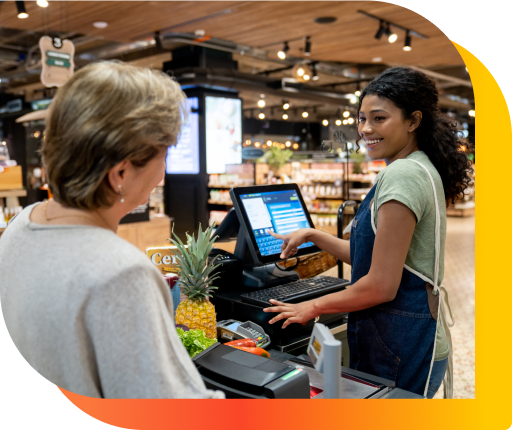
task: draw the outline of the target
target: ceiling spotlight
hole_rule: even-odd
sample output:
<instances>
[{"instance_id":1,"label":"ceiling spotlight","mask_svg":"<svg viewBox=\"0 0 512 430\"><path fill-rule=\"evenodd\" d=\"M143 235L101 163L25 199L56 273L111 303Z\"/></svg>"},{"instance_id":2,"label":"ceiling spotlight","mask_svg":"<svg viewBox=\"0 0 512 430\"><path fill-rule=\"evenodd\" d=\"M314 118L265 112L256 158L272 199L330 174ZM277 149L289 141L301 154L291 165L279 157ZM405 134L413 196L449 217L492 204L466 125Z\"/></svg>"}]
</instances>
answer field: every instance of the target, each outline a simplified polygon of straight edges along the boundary
<instances>
[{"instance_id":1,"label":"ceiling spotlight","mask_svg":"<svg viewBox=\"0 0 512 430\"><path fill-rule=\"evenodd\" d=\"M48 7L49 4L47 0L37 0L36 4L40 7L44 8Z\"/></svg>"},{"instance_id":2,"label":"ceiling spotlight","mask_svg":"<svg viewBox=\"0 0 512 430\"><path fill-rule=\"evenodd\" d=\"M285 144L281 144L281 149L285 149Z\"/></svg>"},{"instance_id":3,"label":"ceiling spotlight","mask_svg":"<svg viewBox=\"0 0 512 430\"><path fill-rule=\"evenodd\" d=\"M292 69L291 73L293 78L300 82L308 81L311 77L312 76L312 72L310 66L307 64L296 64Z\"/></svg>"},{"instance_id":4,"label":"ceiling spotlight","mask_svg":"<svg viewBox=\"0 0 512 430\"><path fill-rule=\"evenodd\" d=\"M20 19L24 19L29 17L28 13L27 13L25 8L24 1L16 1L16 4L18 13L17 17Z\"/></svg>"},{"instance_id":5,"label":"ceiling spotlight","mask_svg":"<svg viewBox=\"0 0 512 430\"><path fill-rule=\"evenodd\" d=\"M354 123L354 119L352 118L348 118L348 124L353 124Z\"/></svg>"},{"instance_id":6,"label":"ceiling spotlight","mask_svg":"<svg viewBox=\"0 0 512 430\"><path fill-rule=\"evenodd\" d=\"M286 147L290 147L291 146L291 142L289 141L288 140L285 144Z\"/></svg>"},{"instance_id":7,"label":"ceiling spotlight","mask_svg":"<svg viewBox=\"0 0 512 430\"><path fill-rule=\"evenodd\" d=\"M329 125L329 121L326 119L325 118L322 122L322 123L324 126L328 126Z\"/></svg>"},{"instance_id":8,"label":"ceiling spotlight","mask_svg":"<svg viewBox=\"0 0 512 430\"><path fill-rule=\"evenodd\" d=\"M95 23L94 21L92 25L96 28L101 29L102 29L106 28L108 25L108 23L103 21L96 21Z\"/></svg>"},{"instance_id":9,"label":"ceiling spotlight","mask_svg":"<svg viewBox=\"0 0 512 430\"><path fill-rule=\"evenodd\" d=\"M344 120L343 121L343 125L347 125L348 124L348 120L346 119Z\"/></svg>"},{"instance_id":10,"label":"ceiling spotlight","mask_svg":"<svg viewBox=\"0 0 512 430\"><path fill-rule=\"evenodd\" d=\"M262 108L265 107L265 101L261 99L257 102L258 107Z\"/></svg>"},{"instance_id":11,"label":"ceiling spotlight","mask_svg":"<svg viewBox=\"0 0 512 430\"><path fill-rule=\"evenodd\" d=\"M314 62L312 65L312 80L316 80L315 81L319 79L319 76L317 74L316 66Z\"/></svg>"},{"instance_id":12,"label":"ceiling spotlight","mask_svg":"<svg viewBox=\"0 0 512 430\"><path fill-rule=\"evenodd\" d=\"M338 127L339 126L342 124L342 121L338 119L338 120L335 121L335 123Z\"/></svg>"},{"instance_id":13,"label":"ceiling spotlight","mask_svg":"<svg viewBox=\"0 0 512 430\"><path fill-rule=\"evenodd\" d=\"M475 117L475 110L470 110L468 113L469 116L474 117Z\"/></svg>"},{"instance_id":14,"label":"ceiling spotlight","mask_svg":"<svg viewBox=\"0 0 512 430\"><path fill-rule=\"evenodd\" d=\"M288 42L284 42L284 46L282 50L277 53L279 54L277 54L279 58L284 60L286 57L287 52L289 51L289 47Z\"/></svg>"},{"instance_id":15,"label":"ceiling spotlight","mask_svg":"<svg viewBox=\"0 0 512 430\"><path fill-rule=\"evenodd\" d=\"M306 36L305 41L304 55L309 56L310 56L311 52L311 45L310 36Z\"/></svg>"},{"instance_id":16,"label":"ceiling spotlight","mask_svg":"<svg viewBox=\"0 0 512 430\"><path fill-rule=\"evenodd\" d=\"M265 119L265 114L264 113L260 113L258 116L260 120L261 118L261 120Z\"/></svg>"},{"instance_id":17,"label":"ceiling spotlight","mask_svg":"<svg viewBox=\"0 0 512 430\"><path fill-rule=\"evenodd\" d=\"M360 90L356 90L354 94L359 97L361 95L361 91Z\"/></svg>"},{"instance_id":18,"label":"ceiling spotlight","mask_svg":"<svg viewBox=\"0 0 512 430\"><path fill-rule=\"evenodd\" d=\"M268 147L272 146L272 141L270 140L269 139L266 143Z\"/></svg>"},{"instance_id":19,"label":"ceiling spotlight","mask_svg":"<svg viewBox=\"0 0 512 430\"><path fill-rule=\"evenodd\" d=\"M283 114L282 117L285 121L286 120L288 119L288 115L287 114Z\"/></svg>"},{"instance_id":20,"label":"ceiling spotlight","mask_svg":"<svg viewBox=\"0 0 512 430\"><path fill-rule=\"evenodd\" d=\"M302 113L302 117L304 118L307 118L309 115L307 111L305 111Z\"/></svg>"},{"instance_id":21,"label":"ceiling spotlight","mask_svg":"<svg viewBox=\"0 0 512 430\"><path fill-rule=\"evenodd\" d=\"M343 112L343 117L348 118L350 116L350 112L347 110Z\"/></svg>"},{"instance_id":22,"label":"ceiling spotlight","mask_svg":"<svg viewBox=\"0 0 512 430\"><path fill-rule=\"evenodd\" d=\"M380 25L377 32L374 37L379 40L382 36L384 34L385 30L384 22L381 19L380 21Z\"/></svg>"},{"instance_id":23,"label":"ceiling spotlight","mask_svg":"<svg viewBox=\"0 0 512 430\"><path fill-rule=\"evenodd\" d=\"M397 40L398 36L394 33L392 33L388 22L387 25L387 26L384 32L388 38L389 43L393 43Z\"/></svg>"},{"instance_id":24,"label":"ceiling spotlight","mask_svg":"<svg viewBox=\"0 0 512 430\"><path fill-rule=\"evenodd\" d=\"M411 37L409 33L409 29L408 31L407 29L405 39L405 43L403 49L405 51L410 51L412 50L411 45Z\"/></svg>"},{"instance_id":25,"label":"ceiling spotlight","mask_svg":"<svg viewBox=\"0 0 512 430\"><path fill-rule=\"evenodd\" d=\"M299 144L298 143L294 143L293 145L293 149L298 149L299 148Z\"/></svg>"},{"instance_id":26,"label":"ceiling spotlight","mask_svg":"<svg viewBox=\"0 0 512 430\"><path fill-rule=\"evenodd\" d=\"M285 101L283 104L283 109L285 110L289 109L290 105L289 103Z\"/></svg>"},{"instance_id":27,"label":"ceiling spotlight","mask_svg":"<svg viewBox=\"0 0 512 430\"><path fill-rule=\"evenodd\" d=\"M255 145L255 147L260 147L260 142L256 142Z\"/></svg>"}]
</instances>

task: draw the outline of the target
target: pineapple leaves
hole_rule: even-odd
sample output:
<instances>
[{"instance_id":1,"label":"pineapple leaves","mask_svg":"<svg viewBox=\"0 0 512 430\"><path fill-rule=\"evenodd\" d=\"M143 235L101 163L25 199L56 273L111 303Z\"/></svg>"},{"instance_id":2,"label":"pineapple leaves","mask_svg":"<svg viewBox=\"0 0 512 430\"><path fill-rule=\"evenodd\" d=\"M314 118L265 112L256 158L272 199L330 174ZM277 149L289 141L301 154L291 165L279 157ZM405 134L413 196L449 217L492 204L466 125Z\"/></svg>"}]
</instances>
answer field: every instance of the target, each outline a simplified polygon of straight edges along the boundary
<instances>
[{"instance_id":1,"label":"pineapple leaves","mask_svg":"<svg viewBox=\"0 0 512 430\"><path fill-rule=\"evenodd\" d=\"M169 239L179 252L176 256L177 265L179 266L181 274L182 293L192 300L202 300L212 295L208 294L219 287L211 286L212 282L220 278L218 274L211 276L209 275L222 264L215 264L220 256L217 256L208 263L208 257L218 236L212 237L212 233L214 225L208 227L203 231L200 223L198 231L197 239L192 235L186 233L187 242L186 246L172 230L173 238Z\"/></svg>"}]
</instances>

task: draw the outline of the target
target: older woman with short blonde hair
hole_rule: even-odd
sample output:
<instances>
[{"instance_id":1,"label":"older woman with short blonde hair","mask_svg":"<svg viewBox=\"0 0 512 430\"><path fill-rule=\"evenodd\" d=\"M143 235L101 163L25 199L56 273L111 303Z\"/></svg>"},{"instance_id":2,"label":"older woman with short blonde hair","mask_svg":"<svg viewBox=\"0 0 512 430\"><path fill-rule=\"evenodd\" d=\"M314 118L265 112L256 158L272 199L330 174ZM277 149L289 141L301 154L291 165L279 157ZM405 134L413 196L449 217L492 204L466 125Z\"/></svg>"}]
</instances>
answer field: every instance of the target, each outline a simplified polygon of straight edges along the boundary
<instances>
[{"instance_id":1,"label":"older woman with short blonde hair","mask_svg":"<svg viewBox=\"0 0 512 430\"><path fill-rule=\"evenodd\" d=\"M178 84L163 73L115 62L101 62L89 65L78 71L58 92L50 107L42 152L44 165L53 199L27 207L7 228L0 240L0 295L5 322L15 344L25 359L42 375L62 388L86 396L112 398L208 398L223 397L222 393L207 390L176 333L172 313L172 300L167 286L158 271L140 251L114 234L121 218L139 205L147 202L150 192L163 179L167 148L176 143L185 112L184 96Z\"/></svg>"}]
</instances>

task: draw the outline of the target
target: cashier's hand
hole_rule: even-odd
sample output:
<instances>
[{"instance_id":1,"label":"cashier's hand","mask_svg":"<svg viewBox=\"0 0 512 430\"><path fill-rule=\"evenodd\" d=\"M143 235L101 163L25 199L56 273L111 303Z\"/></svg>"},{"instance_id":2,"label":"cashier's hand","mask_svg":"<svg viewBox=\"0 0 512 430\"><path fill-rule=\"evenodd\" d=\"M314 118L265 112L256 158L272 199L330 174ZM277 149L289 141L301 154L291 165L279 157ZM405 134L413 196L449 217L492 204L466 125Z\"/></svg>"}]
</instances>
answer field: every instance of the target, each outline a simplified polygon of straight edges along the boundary
<instances>
[{"instance_id":1,"label":"cashier's hand","mask_svg":"<svg viewBox=\"0 0 512 430\"><path fill-rule=\"evenodd\" d=\"M267 232L277 239L283 240L280 258L285 259L292 257L296 254L298 250L298 246L309 241L308 237L311 229L306 228L300 229L288 234L284 235L277 234L267 229Z\"/></svg>"},{"instance_id":2,"label":"cashier's hand","mask_svg":"<svg viewBox=\"0 0 512 430\"><path fill-rule=\"evenodd\" d=\"M269 300L274 306L269 308L265 308L263 312L273 312L280 313L268 322L272 324L282 319L286 319L282 327L283 329L292 323L299 323L304 325L309 321L317 317L313 300L295 304L283 303L273 299Z\"/></svg>"}]
</instances>

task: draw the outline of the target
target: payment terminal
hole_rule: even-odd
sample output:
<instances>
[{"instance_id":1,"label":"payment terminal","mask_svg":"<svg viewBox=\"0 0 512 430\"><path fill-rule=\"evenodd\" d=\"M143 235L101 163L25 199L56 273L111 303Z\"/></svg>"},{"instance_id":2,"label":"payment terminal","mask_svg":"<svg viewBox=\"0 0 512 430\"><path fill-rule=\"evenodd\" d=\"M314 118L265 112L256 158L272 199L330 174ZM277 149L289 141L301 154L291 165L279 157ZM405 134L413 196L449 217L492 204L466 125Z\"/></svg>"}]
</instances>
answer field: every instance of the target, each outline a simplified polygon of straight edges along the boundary
<instances>
[{"instance_id":1,"label":"payment terminal","mask_svg":"<svg viewBox=\"0 0 512 430\"><path fill-rule=\"evenodd\" d=\"M254 340L258 347L265 348L270 344L270 338L260 326L250 321L242 322L233 319L230 319L217 322L217 336L219 340L228 341L239 339L250 339Z\"/></svg>"}]
</instances>

